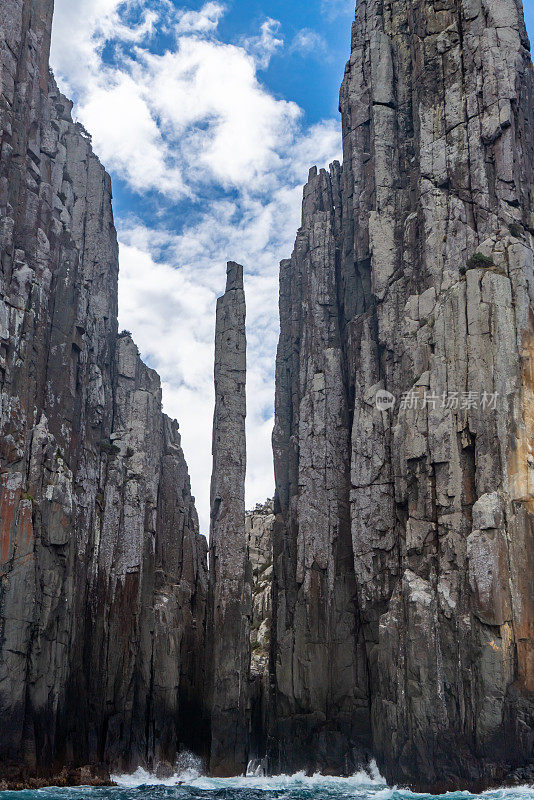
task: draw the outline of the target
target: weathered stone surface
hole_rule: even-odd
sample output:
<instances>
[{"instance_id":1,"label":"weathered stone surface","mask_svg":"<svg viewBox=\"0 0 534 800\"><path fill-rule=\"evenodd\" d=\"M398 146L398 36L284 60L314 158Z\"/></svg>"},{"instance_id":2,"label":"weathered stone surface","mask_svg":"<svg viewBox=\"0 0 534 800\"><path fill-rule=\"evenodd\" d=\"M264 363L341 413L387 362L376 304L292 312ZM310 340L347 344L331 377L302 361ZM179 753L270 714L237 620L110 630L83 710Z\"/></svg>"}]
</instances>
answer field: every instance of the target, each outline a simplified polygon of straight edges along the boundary
<instances>
[{"instance_id":1,"label":"weathered stone surface","mask_svg":"<svg viewBox=\"0 0 534 800\"><path fill-rule=\"evenodd\" d=\"M370 745L388 779L422 788L486 785L533 760L534 730L533 462L533 266L534 80L521 4L515 0L384 0L359 0L352 36L352 53L341 90L344 166L312 174L304 193L303 220L292 259L281 266L281 335L277 367L277 402L274 447L277 486L274 549L274 672L277 718L270 754L278 765L338 768L324 750L322 732L341 739L346 754ZM397 401L390 410L376 407L377 391L387 390Z\"/></svg>"},{"instance_id":2,"label":"weathered stone surface","mask_svg":"<svg viewBox=\"0 0 534 800\"><path fill-rule=\"evenodd\" d=\"M12 0L0 3L0 718L0 762L24 766L27 775L62 766L104 762L114 767L153 765L160 759L173 760L178 746L196 736L190 721L183 725L183 709L195 707L194 720L202 720L199 694L203 679L203 632L207 586L206 545L200 534L177 426L162 414L159 378L144 366L130 337L117 338L117 243L112 213L110 180L91 149L90 136L70 118L72 104L61 95L47 67L53 0Z\"/></svg>"},{"instance_id":3,"label":"weathered stone surface","mask_svg":"<svg viewBox=\"0 0 534 800\"><path fill-rule=\"evenodd\" d=\"M197 743L203 733L202 710L204 635L207 590L206 541L200 534L177 424L161 413L161 392L159 376L144 365L130 336L120 336L116 348L117 375L114 387L114 424L107 452L106 473L98 526L98 555L89 590L93 623L83 642L89 662L90 695L101 698L94 712L96 716L95 732L108 731L104 749L106 759L126 770L143 763L155 770L160 762L174 763L182 742ZM190 720L191 708L201 718Z\"/></svg>"},{"instance_id":4,"label":"weathered stone surface","mask_svg":"<svg viewBox=\"0 0 534 800\"><path fill-rule=\"evenodd\" d=\"M251 578L245 529L246 418L246 311L243 284L243 267L230 261L227 267L226 293L218 300L215 339L215 407L213 427L213 467L211 489L209 643L211 648L210 669L211 746L210 772L218 777L244 774L247 768L249 751L250 699L249 673L250 669Z\"/></svg>"}]
</instances>

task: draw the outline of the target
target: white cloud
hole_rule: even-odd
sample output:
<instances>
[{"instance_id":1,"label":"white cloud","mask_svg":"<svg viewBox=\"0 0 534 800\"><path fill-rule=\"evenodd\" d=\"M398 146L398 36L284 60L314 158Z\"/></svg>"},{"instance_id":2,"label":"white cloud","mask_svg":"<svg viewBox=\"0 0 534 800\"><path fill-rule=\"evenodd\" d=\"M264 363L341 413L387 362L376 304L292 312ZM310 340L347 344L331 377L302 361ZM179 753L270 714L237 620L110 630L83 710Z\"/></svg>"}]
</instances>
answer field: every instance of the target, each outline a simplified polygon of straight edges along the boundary
<instances>
[{"instance_id":1,"label":"white cloud","mask_svg":"<svg viewBox=\"0 0 534 800\"><path fill-rule=\"evenodd\" d=\"M202 34L213 33L218 26L219 21L227 9L224 4L217 2L208 2L198 12L192 11L179 10L177 16L176 33L179 35L189 33L198 33Z\"/></svg>"},{"instance_id":2,"label":"white cloud","mask_svg":"<svg viewBox=\"0 0 534 800\"><path fill-rule=\"evenodd\" d=\"M107 70L108 82L93 85L78 110L79 116L92 136L94 146L107 168L121 175L130 185L133 190L140 192L150 189L157 189L175 197L188 194L182 175L182 167L174 157L144 96L142 89L130 73Z\"/></svg>"},{"instance_id":3,"label":"white cloud","mask_svg":"<svg viewBox=\"0 0 534 800\"><path fill-rule=\"evenodd\" d=\"M94 146L108 168L139 194L156 193L154 217L117 219L120 242L120 326L132 331L142 353L162 377L165 410L178 418L204 533L208 531L213 399L213 346L216 298L225 288L225 261L232 259L245 264L248 317L249 386L247 503L250 507L274 493L270 439L274 404L274 359L278 333L278 261L290 254L299 221L303 183L312 164L325 165L340 153L339 122L330 120L305 129L301 109L294 103L273 97L259 81L256 70L281 46L277 25L268 18L256 37L238 45L221 41L215 35L223 4L208 2L197 12L177 10L165 0L121 3L117 0L57 0L52 64L77 97L76 114L93 135ZM163 55L150 50L155 14L158 26L176 32L176 45ZM117 44L112 64L102 61L103 46L111 41ZM179 198L183 215L172 226L166 222ZM73 58L69 43L78 50L78 58Z\"/></svg>"},{"instance_id":4,"label":"white cloud","mask_svg":"<svg viewBox=\"0 0 534 800\"><path fill-rule=\"evenodd\" d=\"M280 160L280 153L295 134L301 112L296 104L274 99L258 82L252 57L242 48L214 41L187 38L180 41L177 51L160 56L143 53L134 68L135 80L140 94L172 144L173 151L180 159L183 166L194 165L196 170L189 178L190 182L217 181L227 186L243 186L265 179ZM159 86L154 94L153 85Z\"/></svg>"},{"instance_id":5,"label":"white cloud","mask_svg":"<svg viewBox=\"0 0 534 800\"><path fill-rule=\"evenodd\" d=\"M60 76L66 75L68 85L78 99L77 115L92 135L95 148L108 167L121 175L135 191L160 190L175 198L190 193L188 186L218 181L226 187L265 181L280 162L280 153L294 137L301 112L295 103L274 99L259 83L255 70L259 63L265 64L282 42L276 38L277 23L269 18L264 22L259 36L238 47L209 38L187 35L192 31L205 31L215 26L224 9L223 4L208 2L197 12L178 12L178 29L185 26L187 33L178 34L176 48L160 56L138 45L129 57L117 52L117 65L111 66L103 64L100 54L105 37L132 41L141 26L127 27L117 13L122 4L113 0L78 0L70 0L63 18L61 11L63 0L59 0L52 61ZM87 28L75 38L80 57L72 64L70 49L58 46L62 38L67 36L67 23L73 26L72 9L80 3ZM168 22L167 6L161 6L157 18Z\"/></svg>"},{"instance_id":6,"label":"white cloud","mask_svg":"<svg viewBox=\"0 0 534 800\"><path fill-rule=\"evenodd\" d=\"M309 28L303 28L295 35L290 48L292 52L296 52L305 55L313 54L318 55L324 54L327 49L326 43L323 37L317 32Z\"/></svg>"},{"instance_id":7,"label":"white cloud","mask_svg":"<svg viewBox=\"0 0 534 800\"><path fill-rule=\"evenodd\" d=\"M253 55L258 68L265 69L269 66L272 56L284 46L284 42L283 38L278 38L281 29L281 25L279 21L268 17L261 25L259 36L245 38L241 41L245 50Z\"/></svg>"},{"instance_id":8,"label":"white cloud","mask_svg":"<svg viewBox=\"0 0 534 800\"><path fill-rule=\"evenodd\" d=\"M106 42L115 41L130 43L145 41L152 36L158 23L169 8L169 0L151 0L150 6L143 0L55 0L51 59L57 77L61 82L63 90L76 96L79 89L97 78L102 69L101 52ZM138 9L142 20L132 25L124 21L130 11Z\"/></svg>"}]
</instances>

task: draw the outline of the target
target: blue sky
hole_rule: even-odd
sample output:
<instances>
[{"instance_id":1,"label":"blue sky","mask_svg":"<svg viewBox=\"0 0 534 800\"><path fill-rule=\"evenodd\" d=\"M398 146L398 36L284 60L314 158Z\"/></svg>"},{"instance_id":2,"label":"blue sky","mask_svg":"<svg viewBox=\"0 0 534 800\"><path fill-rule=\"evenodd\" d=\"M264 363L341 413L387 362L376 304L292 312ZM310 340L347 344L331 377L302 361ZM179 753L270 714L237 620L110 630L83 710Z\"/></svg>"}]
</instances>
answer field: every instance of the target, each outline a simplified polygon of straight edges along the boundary
<instances>
[{"instance_id":1,"label":"blue sky","mask_svg":"<svg viewBox=\"0 0 534 800\"><path fill-rule=\"evenodd\" d=\"M534 0L524 0L525 18L531 42L534 41Z\"/></svg>"},{"instance_id":2,"label":"blue sky","mask_svg":"<svg viewBox=\"0 0 534 800\"><path fill-rule=\"evenodd\" d=\"M131 330L144 358L162 377L165 410L179 421L203 532L208 533L213 395L213 341L216 297L224 290L226 260L237 260L245 265L249 337L247 505L251 506L274 493L270 442L274 397L274 359L278 333L278 262L290 254L300 218L302 186L312 165L325 166L340 155L339 88L349 51L355 0L110 0L56 0L51 62L62 90L75 100L74 114L93 136L93 146L113 178L115 215L120 244L120 326ZM527 23L534 32L534 0L525 0Z\"/></svg>"}]
</instances>

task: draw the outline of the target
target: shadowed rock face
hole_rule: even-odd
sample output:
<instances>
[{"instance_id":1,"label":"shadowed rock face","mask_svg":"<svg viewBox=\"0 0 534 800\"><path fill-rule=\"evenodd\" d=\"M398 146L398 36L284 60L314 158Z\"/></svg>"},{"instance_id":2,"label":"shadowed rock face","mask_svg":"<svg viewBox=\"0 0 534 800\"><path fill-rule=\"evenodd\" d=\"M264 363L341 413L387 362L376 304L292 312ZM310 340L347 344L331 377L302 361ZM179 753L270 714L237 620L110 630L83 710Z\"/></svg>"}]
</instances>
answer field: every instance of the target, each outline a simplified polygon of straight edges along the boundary
<instances>
[{"instance_id":1,"label":"shadowed rock face","mask_svg":"<svg viewBox=\"0 0 534 800\"><path fill-rule=\"evenodd\" d=\"M119 768L174 760L179 742L190 743L196 733L190 721L183 726L183 711L196 708L194 719L202 719L199 695L203 681L204 618L207 589L206 542L200 534L177 424L162 414L159 377L142 363L130 336L117 337L117 243L112 214L110 180L93 153L88 134L70 118L71 103L61 95L47 67L53 0L12 0L0 3L0 719L0 763L24 764L31 773L62 765L101 762Z\"/></svg>"},{"instance_id":2,"label":"shadowed rock face","mask_svg":"<svg viewBox=\"0 0 534 800\"><path fill-rule=\"evenodd\" d=\"M277 484L274 565L273 673L277 722L272 728L271 756L276 766L338 768L340 745L351 768L370 746L389 780L423 788L485 785L533 759L534 617L534 508L532 408L533 274L534 81L521 5L517 0L359 1L352 36L352 53L341 90L344 166L312 173L304 193L303 220L291 261L282 262L280 286L281 337L278 355L274 448ZM396 397L394 408L379 410L374 399L381 389Z\"/></svg>"},{"instance_id":3,"label":"shadowed rock face","mask_svg":"<svg viewBox=\"0 0 534 800\"><path fill-rule=\"evenodd\" d=\"M227 266L227 283L225 295L218 300L215 341L215 408L213 428L213 468L211 490L210 570L210 613L209 640L212 651L210 688L211 726L211 773L217 776L231 776L245 773L248 761L250 696L249 687L250 653L251 579L245 530L246 418L246 361L245 296L243 288L243 267L231 262Z\"/></svg>"}]
</instances>

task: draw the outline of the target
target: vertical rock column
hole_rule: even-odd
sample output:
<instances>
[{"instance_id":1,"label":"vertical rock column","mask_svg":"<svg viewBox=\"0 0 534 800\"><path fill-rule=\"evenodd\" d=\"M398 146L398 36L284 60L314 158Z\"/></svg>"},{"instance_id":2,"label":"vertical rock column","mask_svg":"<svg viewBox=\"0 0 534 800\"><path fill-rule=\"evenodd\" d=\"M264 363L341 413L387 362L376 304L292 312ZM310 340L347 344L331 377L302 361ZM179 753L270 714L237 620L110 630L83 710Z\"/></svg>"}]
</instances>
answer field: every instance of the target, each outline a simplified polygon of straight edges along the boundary
<instances>
[{"instance_id":1,"label":"vertical rock column","mask_svg":"<svg viewBox=\"0 0 534 800\"><path fill-rule=\"evenodd\" d=\"M340 166L335 162L329 172L312 170L304 194L302 223L291 260L282 262L280 277L281 334L277 357L276 415L273 436L276 484L274 539L273 630L274 708L270 753L273 771L309 769L332 773L353 772L365 759L370 737L367 669L358 615L349 512L349 473L350 419L336 281L340 255L336 244L340 234Z\"/></svg>"},{"instance_id":2,"label":"vertical rock column","mask_svg":"<svg viewBox=\"0 0 534 800\"><path fill-rule=\"evenodd\" d=\"M216 776L229 776L244 773L248 759L248 716L249 694L251 584L249 572L245 528L246 420L246 360L245 299L243 287L243 267L229 262L227 269L227 283L225 295L218 300L217 311L215 353L215 407L213 437L213 469L211 489L210 578L212 664L212 734L210 770Z\"/></svg>"},{"instance_id":3,"label":"vertical rock column","mask_svg":"<svg viewBox=\"0 0 534 800\"><path fill-rule=\"evenodd\" d=\"M534 661L534 611L531 576L534 553L533 485L517 477L531 471L531 393L533 317L533 200L531 190L534 166L532 103L534 79L521 3L516 0L428 1L390 3L358 2L351 55L341 93L344 149L340 294L343 298L349 388L354 400L351 452L351 520L358 600L369 665L374 753L387 780L440 791L501 781L502 772L532 760ZM372 400L380 387L399 398L394 408L384 414Z\"/></svg>"}]
</instances>

